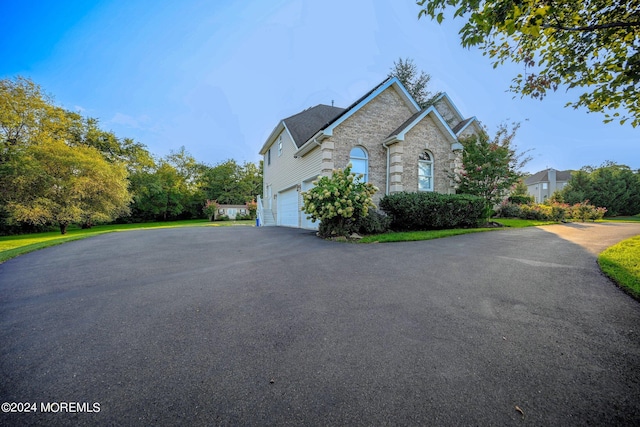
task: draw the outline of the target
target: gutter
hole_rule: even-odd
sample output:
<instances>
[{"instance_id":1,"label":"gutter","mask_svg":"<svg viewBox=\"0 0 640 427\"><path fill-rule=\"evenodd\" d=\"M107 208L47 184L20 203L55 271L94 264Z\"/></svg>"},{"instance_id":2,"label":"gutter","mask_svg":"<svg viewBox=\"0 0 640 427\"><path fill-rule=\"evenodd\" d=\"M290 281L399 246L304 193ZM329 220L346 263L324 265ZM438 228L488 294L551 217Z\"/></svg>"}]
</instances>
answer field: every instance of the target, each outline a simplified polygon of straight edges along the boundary
<instances>
[{"instance_id":1,"label":"gutter","mask_svg":"<svg viewBox=\"0 0 640 427\"><path fill-rule=\"evenodd\" d=\"M321 146L322 142L327 136L323 131L319 131L314 135L301 147L294 153L294 158L302 157L312 150L317 146Z\"/></svg>"}]
</instances>

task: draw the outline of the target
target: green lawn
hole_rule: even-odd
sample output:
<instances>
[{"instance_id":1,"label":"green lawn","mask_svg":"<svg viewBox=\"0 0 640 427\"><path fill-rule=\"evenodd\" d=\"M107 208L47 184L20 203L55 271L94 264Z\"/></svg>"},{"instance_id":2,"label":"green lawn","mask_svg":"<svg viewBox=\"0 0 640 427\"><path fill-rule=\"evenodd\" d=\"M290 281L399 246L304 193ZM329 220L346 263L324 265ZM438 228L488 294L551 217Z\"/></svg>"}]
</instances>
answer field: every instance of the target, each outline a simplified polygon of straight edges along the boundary
<instances>
[{"instance_id":1,"label":"green lawn","mask_svg":"<svg viewBox=\"0 0 640 427\"><path fill-rule=\"evenodd\" d=\"M365 236L358 242L363 243L386 243L393 242L414 241L429 240L471 233L494 230L497 228L476 228L474 229L455 229L435 230L419 231L397 232L391 232L375 235Z\"/></svg>"},{"instance_id":2,"label":"green lawn","mask_svg":"<svg viewBox=\"0 0 640 427\"><path fill-rule=\"evenodd\" d=\"M610 222L608 221L617 222L640 222L640 213L639 215L631 216L606 217L602 220L597 222Z\"/></svg>"},{"instance_id":3,"label":"green lawn","mask_svg":"<svg viewBox=\"0 0 640 427\"><path fill-rule=\"evenodd\" d=\"M600 254L598 258L598 262L603 272L620 286L627 291L637 299L640 299L640 236L636 236L623 241L607 249Z\"/></svg>"},{"instance_id":4,"label":"green lawn","mask_svg":"<svg viewBox=\"0 0 640 427\"><path fill-rule=\"evenodd\" d=\"M363 243L384 243L393 242L412 241L429 240L446 237L502 229L498 227L488 227L484 228L462 229L429 230L425 231L391 232L375 235L365 236L358 242ZM514 228L518 228L543 225L556 224L556 222L550 221L522 220L520 219L492 219L493 222L497 222L505 227Z\"/></svg>"},{"instance_id":5,"label":"green lawn","mask_svg":"<svg viewBox=\"0 0 640 427\"><path fill-rule=\"evenodd\" d=\"M535 226L550 225L557 224L557 222L553 221L532 220L512 218L493 218L492 221L499 223L506 227L515 228L519 228Z\"/></svg>"},{"instance_id":6,"label":"green lawn","mask_svg":"<svg viewBox=\"0 0 640 427\"><path fill-rule=\"evenodd\" d=\"M4 236L0 237L0 263L17 256L40 249L60 244L71 241L111 232L156 228L199 227L242 226L250 226L255 225L255 221L251 220L243 221L220 221L212 222L205 219L201 220L190 220L163 222L159 222L128 224L115 224L95 226L90 229L81 229L77 227L69 227L68 231L65 235L61 235L59 231L12 236Z\"/></svg>"}]
</instances>

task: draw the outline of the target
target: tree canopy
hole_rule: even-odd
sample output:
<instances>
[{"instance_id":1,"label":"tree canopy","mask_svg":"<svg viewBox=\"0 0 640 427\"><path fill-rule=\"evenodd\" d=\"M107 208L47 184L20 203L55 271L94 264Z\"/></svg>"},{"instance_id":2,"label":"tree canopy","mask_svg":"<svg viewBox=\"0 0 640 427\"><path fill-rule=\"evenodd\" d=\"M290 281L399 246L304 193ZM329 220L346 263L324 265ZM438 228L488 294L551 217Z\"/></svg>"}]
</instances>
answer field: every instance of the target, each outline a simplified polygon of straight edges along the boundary
<instances>
[{"instance_id":1,"label":"tree canopy","mask_svg":"<svg viewBox=\"0 0 640 427\"><path fill-rule=\"evenodd\" d=\"M499 203L513 189L522 176L520 171L530 159L525 153L518 153L513 141L520 124L514 124L511 129L502 123L492 139L484 132L459 140L463 146L462 157L462 168L452 176L458 185L458 193L475 195L484 198L489 209Z\"/></svg>"},{"instance_id":2,"label":"tree canopy","mask_svg":"<svg viewBox=\"0 0 640 427\"><path fill-rule=\"evenodd\" d=\"M399 58L397 62L394 61L394 65L387 77L397 77L421 108L428 107L439 94L432 94L428 88L431 76L423 71L419 71L413 60L409 58L405 59Z\"/></svg>"},{"instance_id":3,"label":"tree canopy","mask_svg":"<svg viewBox=\"0 0 640 427\"><path fill-rule=\"evenodd\" d=\"M621 165L611 162L606 162L598 167L584 167L580 170L573 173L567 184L559 193L565 202L572 204L588 201L594 205L607 208L606 216L629 215L636 215L640 213L640 171L634 171L625 165Z\"/></svg>"},{"instance_id":4,"label":"tree canopy","mask_svg":"<svg viewBox=\"0 0 640 427\"><path fill-rule=\"evenodd\" d=\"M523 65L523 72L513 78L511 90L522 95L542 99L550 90L554 91L560 88L583 90L577 100L566 104L575 108L584 107L589 111L605 113L605 123L616 119L622 124L628 121L635 127L640 123L640 0L418 0L419 17L427 16L441 24L448 8L454 8L453 17L467 20L460 30L462 47L477 47L494 60L494 68L508 61Z\"/></svg>"},{"instance_id":5,"label":"tree canopy","mask_svg":"<svg viewBox=\"0 0 640 427\"><path fill-rule=\"evenodd\" d=\"M120 138L112 132L101 129L99 121L55 105L52 98L28 78L0 79L0 233L5 234L46 228L55 224L64 233L69 224L76 223L86 227L98 222L188 219L202 217L206 200L216 200L220 203L244 204L253 200L262 190L262 170L258 165L248 162L240 165L231 159L214 166L210 166L197 161L183 146L161 158L153 157L145 145L128 138Z\"/></svg>"}]
</instances>

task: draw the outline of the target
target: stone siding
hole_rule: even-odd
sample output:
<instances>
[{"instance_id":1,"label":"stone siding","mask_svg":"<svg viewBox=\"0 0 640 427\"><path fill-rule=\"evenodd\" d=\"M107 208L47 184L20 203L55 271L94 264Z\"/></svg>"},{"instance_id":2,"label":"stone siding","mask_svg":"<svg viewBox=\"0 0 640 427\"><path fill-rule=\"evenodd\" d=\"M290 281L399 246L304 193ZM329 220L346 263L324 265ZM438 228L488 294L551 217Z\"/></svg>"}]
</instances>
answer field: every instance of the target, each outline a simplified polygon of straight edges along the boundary
<instances>
[{"instance_id":1,"label":"stone siding","mask_svg":"<svg viewBox=\"0 0 640 427\"><path fill-rule=\"evenodd\" d=\"M379 188L374 198L376 205L385 193L386 187L386 169L387 155L385 147L382 145L383 141L409 117L413 114L394 87L389 87L334 129L333 136L323 142L322 146L323 156L323 174L330 173L329 165L333 169L344 169L348 163L351 149L356 146L361 146L367 151L369 162L369 182Z\"/></svg>"},{"instance_id":2,"label":"stone siding","mask_svg":"<svg viewBox=\"0 0 640 427\"><path fill-rule=\"evenodd\" d=\"M449 104L446 98L442 98L434 104L434 106L438 112L444 119L452 129L459 123L461 122L463 118L459 116L453 108Z\"/></svg>"},{"instance_id":3,"label":"stone siding","mask_svg":"<svg viewBox=\"0 0 640 427\"><path fill-rule=\"evenodd\" d=\"M418 162L419 156L425 149L432 154L433 166L434 192L447 194L456 192L451 179L451 174L454 170L457 154L452 151L449 140L435 122L433 118L429 115L409 131L405 136L402 158L403 168L402 180L404 191L414 192L418 191Z\"/></svg>"}]
</instances>

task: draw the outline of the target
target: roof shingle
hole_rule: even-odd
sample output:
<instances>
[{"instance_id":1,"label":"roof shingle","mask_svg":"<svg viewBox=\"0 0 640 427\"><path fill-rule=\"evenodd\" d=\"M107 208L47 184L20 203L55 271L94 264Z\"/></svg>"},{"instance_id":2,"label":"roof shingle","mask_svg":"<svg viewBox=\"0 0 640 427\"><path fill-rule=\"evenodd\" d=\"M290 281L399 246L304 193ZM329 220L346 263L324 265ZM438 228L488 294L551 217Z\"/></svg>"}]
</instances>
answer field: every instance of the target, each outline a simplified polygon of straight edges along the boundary
<instances>
[{"instance_id":1,"label":"roof shingle","mask_svg":"<svg viewBox=\"0 0 640 427\"><path fill-rule=\"evenodd\" d=\"M346 110L342 108L319 104L283 120L293 139L295 144L299 148L313 136L317 132L340 116Z\"/></svg>"}]
</instances>

